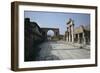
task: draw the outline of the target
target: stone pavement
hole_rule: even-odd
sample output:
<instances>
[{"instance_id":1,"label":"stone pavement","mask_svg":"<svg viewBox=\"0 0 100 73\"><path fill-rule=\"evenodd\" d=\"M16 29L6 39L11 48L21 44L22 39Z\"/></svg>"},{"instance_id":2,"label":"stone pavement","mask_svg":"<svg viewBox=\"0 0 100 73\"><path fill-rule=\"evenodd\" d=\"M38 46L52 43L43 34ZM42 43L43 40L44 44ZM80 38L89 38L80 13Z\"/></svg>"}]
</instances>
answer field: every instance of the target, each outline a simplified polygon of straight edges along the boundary
<instances>
[{"instance_id":1,"label":"stone pavement","mask_svg":"<svg viewBox=\"0 0 100 73\"><path fill-rule=\"evenodd\" d=\"M40 45L39 48L41 48L40 52L39 53L37 58L35 59L37 60L41 60L39 61L44 60L58 60L73 59L86 59L90 58L90 50L85 49L84 47L80 48L81 47L77 45L79 44L74 44L74 45L70 43L68 43L65 41L47 41L49 42L45 42Z\"/></svg>"}]
</instances>

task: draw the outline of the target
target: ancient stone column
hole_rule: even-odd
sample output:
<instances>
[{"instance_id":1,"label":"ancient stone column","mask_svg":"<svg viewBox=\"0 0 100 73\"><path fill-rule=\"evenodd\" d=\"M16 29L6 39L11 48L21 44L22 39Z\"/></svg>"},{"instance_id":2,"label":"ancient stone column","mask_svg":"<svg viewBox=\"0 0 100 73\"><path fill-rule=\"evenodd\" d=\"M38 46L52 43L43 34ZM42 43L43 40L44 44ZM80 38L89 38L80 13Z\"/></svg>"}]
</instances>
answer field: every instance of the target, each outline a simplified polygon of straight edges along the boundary
<instances>
[{"instance_id":1,"label":"ancient stone column","mask_svg":"<svg viewBox=\"0 0 100 73\"><path fill-rule=\"evenodd\" d=\"M67 43L68 41L68 31L67 33Z\"/></svg>"},{"instance_id":2,"label":"ancient stone column","mask_svg":"<svg viewBox=\"0 0 100 73\"><path fill-rule=\"evenodd\" d=\"M84 40L83 44L87 44L86 43L85 33L83 31L83 42Z\"/></svg>"},{"instance_id":3,"label":"ancient stone column","mask_svg":"<svg viewBox=\"0 0 100 73\"><path fill-rule=\"evenodd\" d=\"M71 28L69 26L69 42L71 42Z\"/></svg>"},{"instance_id":4,"label":"ancient stone column","mask_svg":"<svg viewBox=\"0 0 100 73\"><path fill-rule=\"evenodd\" d=\"M66 34L65 40L68 41L67 38L68 38L67 31Z\"/></svg>"},{"instance_id":5,"label":"ancient stone column","mask_svg":"<svg viewBox=\"0 0 100 73\"><path fill-rule=\"evenodd\" d=\"M68 32L67 35L66 41L68 42Z\"/></svg>"},{"instance_id":6,"label":"ancient stone column","mask_svg":"<svg viewBox=\"0 0 100 73\"><path fill-rule=\"evenodd\" d=\"M73 29L71 30L72 32L71 31L72 37L72 42L74 42L74 24L72 24L71 28Z\"/></svg>"},{"instance_id":7,"label":"ancient stone column","mask_svg":"<svg viewBox=\"0 0 100 73\"><path fill-rule=\"evenodd\" d=\"M68 28L67 26L66 38L67 43L68 41L68 35L69 37L68 32Z\"/></svg>"}]
</instances>

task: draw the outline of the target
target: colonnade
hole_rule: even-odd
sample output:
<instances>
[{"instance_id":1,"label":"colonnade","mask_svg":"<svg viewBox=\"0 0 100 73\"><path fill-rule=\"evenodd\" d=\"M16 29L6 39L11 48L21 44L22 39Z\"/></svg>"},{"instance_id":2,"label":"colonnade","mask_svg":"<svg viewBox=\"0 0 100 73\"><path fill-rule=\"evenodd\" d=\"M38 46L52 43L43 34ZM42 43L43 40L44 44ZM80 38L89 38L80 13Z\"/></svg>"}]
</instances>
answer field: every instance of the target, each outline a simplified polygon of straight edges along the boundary
<instances>
[{"instance_id":1,"label":"colonnade","mask_svg":"<svg viewBox=\"0 0 100 73\"><path fill-rule=\"evenodd\" d=\"M68 32L66 34L66 41L70 42L74 42L74 24L72 19L69 19L68 23L67 21L67 30Z\"/></svg>"}]
</instances>

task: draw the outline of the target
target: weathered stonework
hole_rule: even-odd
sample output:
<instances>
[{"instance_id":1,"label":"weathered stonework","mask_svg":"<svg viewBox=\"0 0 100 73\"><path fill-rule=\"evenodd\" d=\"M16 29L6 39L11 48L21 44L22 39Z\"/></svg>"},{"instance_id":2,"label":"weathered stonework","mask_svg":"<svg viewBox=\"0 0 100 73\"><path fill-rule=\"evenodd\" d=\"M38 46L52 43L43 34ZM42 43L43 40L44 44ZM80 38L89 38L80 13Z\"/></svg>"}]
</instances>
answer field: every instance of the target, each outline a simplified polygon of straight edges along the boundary
<instances>
[{"instance_id":1,"label":"weathered stonework","mask_svg":"<svg viewBox=\"0 0 100 73\"><path fill-rule=\"evenodd\" d=\"M77 43L86 44L90 44L90 25L85 26L83 25L78 26L80 27L75 28L74 25L74 21L72 19L69 19L68 23L67 21L67 31L65 33L65 40L68 42Z\"/></svg>"}]
</instances>

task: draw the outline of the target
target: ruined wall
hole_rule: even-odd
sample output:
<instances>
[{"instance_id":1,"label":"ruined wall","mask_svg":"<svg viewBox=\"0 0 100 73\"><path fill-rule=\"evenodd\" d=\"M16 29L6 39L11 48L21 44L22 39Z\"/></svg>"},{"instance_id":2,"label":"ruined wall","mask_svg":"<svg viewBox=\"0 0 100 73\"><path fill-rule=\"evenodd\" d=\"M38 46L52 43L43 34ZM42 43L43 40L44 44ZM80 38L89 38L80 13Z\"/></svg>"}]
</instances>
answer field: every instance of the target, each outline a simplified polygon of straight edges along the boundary
<instances>
[{"instance_id":1,"label":"ruined wall","mask_svg":"<svg viewBox=\"0 0 100 73\"><path fill-rule=\"evenodd\" d=\"M29 18L25 18L25 22L24 31L24 50L25 48L24 55L25 53L24 60L27 61L34 61L40 49L39 47L38 49L38 45L44 40L44 36L43 38L41 30L40 28L36 22L30 22L30 19Z\"/></svg>"}]
</instances>

